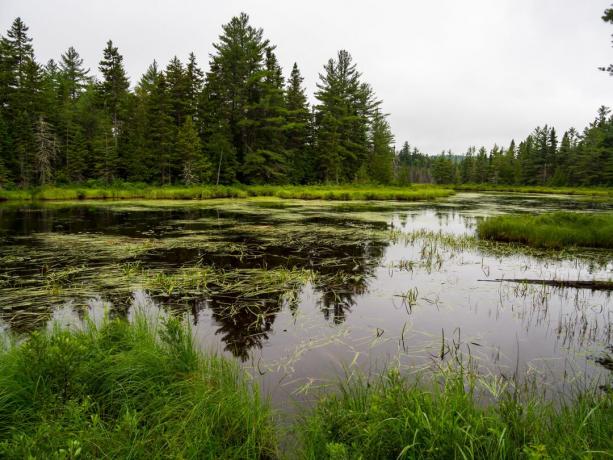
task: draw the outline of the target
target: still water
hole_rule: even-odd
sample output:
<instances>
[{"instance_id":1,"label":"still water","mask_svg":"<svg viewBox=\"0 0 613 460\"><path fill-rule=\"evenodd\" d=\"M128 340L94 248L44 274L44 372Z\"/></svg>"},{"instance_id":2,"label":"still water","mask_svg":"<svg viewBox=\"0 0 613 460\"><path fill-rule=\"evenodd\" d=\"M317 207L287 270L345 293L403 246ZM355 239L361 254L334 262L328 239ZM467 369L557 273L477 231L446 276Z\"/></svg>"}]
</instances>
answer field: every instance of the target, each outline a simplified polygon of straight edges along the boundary
<instances>
[{"instance_id":1,"label":"still water","mask_svg":"<svg viewBox=\"0 0 613 460\"><path fill-rule=\"evenodd\" d=\"M568 251L544 253L506 245L482 244L473 238L477 220L499 213L534 213L565 209L580 212L611 211L611 204L564 196L484 194L464 193L431 203L361 202L343 203L261 199L241 200L92 202L0 205L0 327L22 333L45 326L50 320L71 321L92 304L106 307L114 315L124 315L137 305L154 305L186 314L201 347L237 358L278 405L302 396L309 389L327 385L339 375L357 369L368 374L394 364L409 371L459 361L504 378L535 375L543 386L560 392L571 381L608 378L606 369L597 362L612 342L613 303L608 292L507 282L500 279L612 280L613 276L613 251Z\"/></svg>"}]
</instances>

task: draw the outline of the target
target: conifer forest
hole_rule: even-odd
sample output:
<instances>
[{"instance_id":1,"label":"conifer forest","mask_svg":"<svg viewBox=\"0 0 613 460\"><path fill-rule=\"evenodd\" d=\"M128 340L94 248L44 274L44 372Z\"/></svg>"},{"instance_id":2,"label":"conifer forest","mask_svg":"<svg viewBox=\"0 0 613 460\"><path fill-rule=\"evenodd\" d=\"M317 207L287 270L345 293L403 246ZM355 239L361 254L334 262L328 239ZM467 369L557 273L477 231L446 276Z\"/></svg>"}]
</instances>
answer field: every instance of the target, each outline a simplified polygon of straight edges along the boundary
<instances>
[{"instance_id":1,"label":"conifer forest","mask_svg":"<svg viewBox=\"0 0 613 460\"><path fill-rule=\"evenodd\" d=\"M613 119L610 108L601 106L592 120L586 120L586 126L560 133L552 126L537 127L523 139L511 140L504 146L471 146L464 152L422 152L405 141L397 151L385 110L373 87L363 78L349 51L341 50L322 67L313 104L309 104L298 62L290 69L281 69L275 54L275 45L268 41L263 30L252 24L244 12L224 25L205 72L193 53L183 60L176 56L167 63L153 62L137 82L128 80L120 48L110 39L103 48L97 66L100 76L96 79L75 48L59 51L59 58L43 64L37 61L27 25L17 17L0 41L0 186L29 187L50 184L126 181L156 184L329 184L360 183L407 185L411 183L536 185L549 186L604 186L613 184Z\"/></svg>"}]
</instances>

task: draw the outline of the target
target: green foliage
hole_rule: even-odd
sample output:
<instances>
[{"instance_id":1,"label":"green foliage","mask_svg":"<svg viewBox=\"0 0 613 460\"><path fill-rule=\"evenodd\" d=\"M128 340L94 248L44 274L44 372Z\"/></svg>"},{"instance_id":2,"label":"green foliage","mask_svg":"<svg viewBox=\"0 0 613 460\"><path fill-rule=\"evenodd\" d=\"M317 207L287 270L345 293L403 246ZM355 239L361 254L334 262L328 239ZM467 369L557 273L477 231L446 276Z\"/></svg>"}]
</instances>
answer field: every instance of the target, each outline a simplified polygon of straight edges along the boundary
<instances>
[{"instance_id":1,"label":"green foliage","mask_svg":"<svg viewBox=\"0 0 613 460\"><path fill-rule=\"evenodd\" d=\"M538 127L524 140L505 148L470 147L465 155L444 154L430 157L406 143L395 153L393 134L373 89L365 82L349 52L342 50L325 64L315 94L316 103L310 109L298 65L294 64L286 81L273 46L264 36L263 30L252 25L247 14L242 13L225 24L213 51L206 76L191 52L185 63L175 56L162 68L154 60L134 89L130 87L119 48L108 40L99 63L100 79L94 82L78 52L72 46L62 54L58 65L52 60L45 65L37 63L27 25L18 17L0 41L0 186L14 185L26 188L53 183L78 183L94 179L109 184L117 180L166 185L183 183L256 184L372 183L406 185L414 183L556 186L613 186L613 119L608 108L600 107L596 118L582 133L570 128L560 140L553 126ZM610 22L611 10L606 10L604 19ZM192 128L184 127L189 117Z\"/></svg>"},{"instance_id":2,"label":"green foliage","mask_svg":"<svg viewBox=\"0 0 613 460\"><path fill-rule=\"evenodd\" d=\"M536 216L528 215L495 216L478 223L478 234L481 238L507 242L516 242L542 248L552 248L559 249L571 247L613 248L613 214L609 213L598 214L594 213L587 214L564 212L555 212Z\"/></svg>"},{"instance_id":3,"label":"green foliage","mask_svg":"<svg viewBox=\"0 0 613 460\"><path fill-rule=\"evenodd\" d=\"M122 320L107 320L99 327L88 321L84 328L69 330L55 328L50 332L36 332L26 341L0 352L0 454L3 458L95 458L103 456L114 458L158 458L165 452L177 458L267 458L276 455L275 435L268 406L259 399L256 389L251 389L238 367L223 358L200 354L194 349L191 332L178 319L171 317L160 324L140 312L130 324Z\"/></svg>"},{"instance_id":4,"label":"green foliage","mask_svg":"<svg viewBox=\"0 0 613 460\"><path fill-rule=\"evenodd\" d=\"M409 187L347 186L246 186L242 185L228 186L203 185L199 186L170 186L156 187L143 184L117 182L109 185L90 182L79 186L51 187L41 187L30 190L0 190L0 200L64 200L87 199L190 199L241 198L263 196L272 196L285 199L328 200L382 200L419 201L446 197L455 194L453 190L432 186Z\"/></svg>"},{"instance_id":5,"label":"green foliage","mask_svg":"<svg viewBox=\"0 0 613 460\"><path fill-rule=\"evenodd\" d=\"M315 137L315 167L318 174L316 179L324 182L345 183L353 181L359 169L368 160L369 146L369 135L373 119L380 102L375 100L374 94L370 86L361 80L361 76L349 52L341 49L335 59L330 59L324 67L324 73L320 74L320 78L315 95L319 103L315 107L314 125Z\"/></svg>"},{"instance_id":6,"label":"green foliage","mask_svg":"<svg viewBox=\"0 0 613 460\"><path fill-rule=\"evenodd\" d=\"M183 182L188 185L207 182L212 173L210 162L204 155L200 139L193 123L191 116L187 116L183 126L179 129L176 148L178 156L183 160Z\"/></svg>"},{"instance_id":7,"label":"green foliage","mask_svg":"<svg viewBox=\"0 0 613 460\"><path fill-rule=\"evenodd\" d=\"M586 393L573 403L560 402L559 407L535 398L527 398L523 403L510 395L502 395L497 403L488 405L479 401L475 390L479 382L456 371L443 377L440 384L435 382L432 387L410 383L393 370L383 377L376 377L371 381L358 378L341 384L338 394L326 395L318 402L314 410L305 417L297 430L303 445L302 458L312 459L395 458L430 458L434 459L465 458L590 458L613 451L613 425L611 421L613 398L610 394Z\"/></svg>"}]
</instances>

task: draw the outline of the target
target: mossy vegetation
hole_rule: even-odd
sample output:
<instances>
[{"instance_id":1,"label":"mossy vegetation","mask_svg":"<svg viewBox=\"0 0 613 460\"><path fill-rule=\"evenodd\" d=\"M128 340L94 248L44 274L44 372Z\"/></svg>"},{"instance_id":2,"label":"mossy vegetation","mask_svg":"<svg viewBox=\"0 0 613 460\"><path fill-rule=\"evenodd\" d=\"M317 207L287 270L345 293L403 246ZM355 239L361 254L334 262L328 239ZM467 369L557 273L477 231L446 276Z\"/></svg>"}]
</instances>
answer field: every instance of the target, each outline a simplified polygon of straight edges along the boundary
<instances>
[{"instance_id":1,"label":"mossy vegetation","mask_svg":"<svg viewBox=\"0 0 613 460\"><path fill-rule=\"evenodd\" d=\"M275 434L268 405L260 399L257 389L252 388L237 365L223 358L199 353L193 345L190 331L176 317L139 311L134 314L130 323L124 320L105 320L97 326L92 320L70 329L55 326L48 331L33 333L27 341L0 350L0 458L160 458L169 455L175 458L270 458L276 455Z\"/></svg>"},{"instance_id":2,"label":"mossy vegetation","mask_svg":"<svg viewBox=\"0 0 613 460\"><path fill-rule=\"evenodd\" d=\"M570 247L605 248L609 249L613 248L613 213L589 213L556 212L537 215L505 215L492 217L479 222L477 231L480 238L505 242L516 242L540 248L560 249Z\"/></svg>"}]
</instances>

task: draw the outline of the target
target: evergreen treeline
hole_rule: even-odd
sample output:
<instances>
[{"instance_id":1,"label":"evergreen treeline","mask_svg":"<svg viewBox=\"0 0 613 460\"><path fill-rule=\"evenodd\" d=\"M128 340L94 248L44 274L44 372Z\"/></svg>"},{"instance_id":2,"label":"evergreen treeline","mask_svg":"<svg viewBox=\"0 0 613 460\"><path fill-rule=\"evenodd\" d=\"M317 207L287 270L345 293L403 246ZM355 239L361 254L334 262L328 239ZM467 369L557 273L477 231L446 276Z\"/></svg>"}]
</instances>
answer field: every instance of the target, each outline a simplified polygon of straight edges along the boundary
<instances>
[{"instance_id":1,"label":"evergreen treeline","mask_svg":"<svg viewBox=\"0 0 613 460\"><path fill-rule=\"evenodd\" d=\"M325 65L315 94L316 104L310 108L299 69L295 64L286 80L275 54L275 47L264 36L263 31L250 25L247 14L242 14L224 25L205 74L192 52L185 63L175 57L163 69L154 61L132 90L124 68L122 55L112 41L108 41L98 67L101 78L93 78L74 48L69 48L58 60L42 65L36 62L27 26L18 17L0 42L0 186L10 184L24 187L52 183L71 183L93 179L106 182L124 180L162 184L181 183L276 183L349 182L358 179L370 182L391 182L394 153L392 133L372 89L362 78L348 52L342 51Z\"/></svg>"},{"instance_id":2,"label":"evergreen treeline","mask_svg":"<svg viewBox=\"0 0 613 460\"><path fill-rule=\"evenodd\" d=\"M25 187L49 184L67 184L93 180L109 183L120 180L157 184L242 183L262 184L351 183L409 184L413 182L569 185L613 185L613 120L607 108L601 108L596 119L581 133L571 129L559 140L553 127L538 128L519 145L513 143L507 148L471 149L464 155L429 156L406 144L397 152L393 151L394 137L373 89L364 81L349 53L342 50L323 67L311 107L303 86L303 78L296 63L286 78L275 55L275 48L243 13L226 24L214 48L206 74L199 66L192 52L185 63L175 56L164 68L154 61L132 88L125 72L121 53L109 39L98 64L99 78L94 78L72 46L58 60L42 65L36 61L27 26L18 17L0 41L0 187L10 185Z\"/></svg>"},{"instance_id":3,"label":"evergreen treeline","mask_svg":"<svg viewBox=\"0 0 613 460\"><path fill-rule=\"evenodd\" d=\"M409 155L403 154L411 149L405 144L398 158L401 164L408 164L409 169L417 167L426 178L438 183L483 183L513 185L572 186L613 186L613 119L608 108L603 106L598 111L596 119L581 133L571 127L560 140L554 128L548 126L538 127L524 140L517 145L513 140L506 149L495 145L490 151L483 147L478 150L474 147L469 148L466 154L460 157L444 154L434 157L430 157L414 152Z\"/></svg>"}]
</instances>

